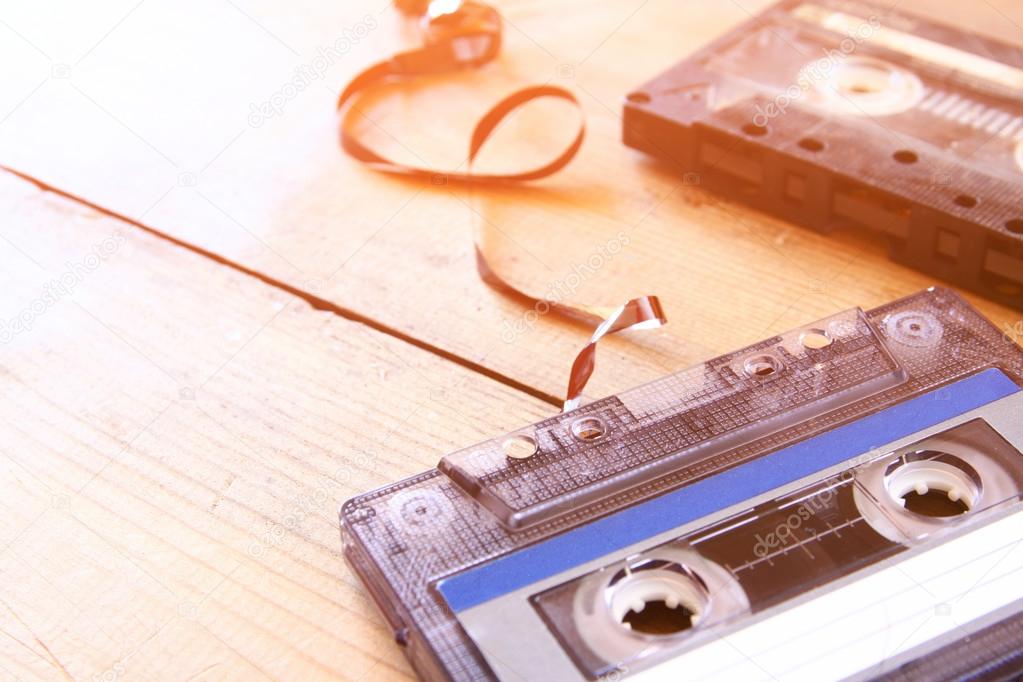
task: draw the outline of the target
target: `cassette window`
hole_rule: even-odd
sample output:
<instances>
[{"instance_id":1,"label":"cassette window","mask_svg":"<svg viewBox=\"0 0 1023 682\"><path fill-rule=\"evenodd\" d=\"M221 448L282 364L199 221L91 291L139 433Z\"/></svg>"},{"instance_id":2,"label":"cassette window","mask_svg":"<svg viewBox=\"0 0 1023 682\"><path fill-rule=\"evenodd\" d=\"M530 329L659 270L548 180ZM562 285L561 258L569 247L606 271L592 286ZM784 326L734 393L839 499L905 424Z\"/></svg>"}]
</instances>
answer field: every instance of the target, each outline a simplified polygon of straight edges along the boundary
<instances>
[{"instance_id":1,"label":"cassette window","mask_svg":"<svg viewBox=\"0 0 1023 682\"><path fill-rule=\"evenodd\" d=\"M891 558L926 541L938 542L1017 509L1023 486L1023 455L982 418L975 418L886 454L871 452L850 461L843 471L680 537L531 596L530 602L580 671L591 680L618 670L643 669L724 635L759 612L766 611Z\"/></svg>"}]
</instances>

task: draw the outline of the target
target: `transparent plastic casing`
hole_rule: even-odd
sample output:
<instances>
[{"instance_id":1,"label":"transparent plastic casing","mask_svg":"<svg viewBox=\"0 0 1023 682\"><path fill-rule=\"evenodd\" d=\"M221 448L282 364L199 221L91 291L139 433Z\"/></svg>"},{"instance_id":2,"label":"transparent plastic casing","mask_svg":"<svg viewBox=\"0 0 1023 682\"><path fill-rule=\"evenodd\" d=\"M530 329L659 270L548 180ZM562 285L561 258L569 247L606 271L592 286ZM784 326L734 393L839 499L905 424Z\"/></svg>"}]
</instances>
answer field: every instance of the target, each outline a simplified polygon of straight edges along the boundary
<instances>
[{"instance_id":1,"label":"transparent plastic casing","mask_svg":"<svg viewBox=\"0 0 1023 682\"><path fill-rule=\"evenodd\" d=\"M762 438L903 383L908 377L861 310L855 308L735 353L711 361L519 431L444 457L437 467L512 529L528 526L641 486L684 466L693 467L720 457L740 444ZM539 450L526 460L505 456L504 448L509 439L535 443Z\"/></svg>"},{"instance_id":2,"label":"transparent plastic casing","mask_svg":"<svg viewBox=\"0 0 1023 682\"><path fill-rule=\"evenodd\" d=\"M339 512L346 558L376 601L419 675L425 679L494 679L493 673L436 588L439 581L597 518L777 450L988 368L997 368L1023 386L1023 352L1007 335L987 321L954 292L933 288L865 313L856 309L767 340L618 395L612 396L445 457L438 468L347 501ZM511 459L502 453L506 439L523 435L534 438L536 453L524 459ZM596 416L603 427L588 422L573 429L573 422Z\"/></svg>"}]
</instances>

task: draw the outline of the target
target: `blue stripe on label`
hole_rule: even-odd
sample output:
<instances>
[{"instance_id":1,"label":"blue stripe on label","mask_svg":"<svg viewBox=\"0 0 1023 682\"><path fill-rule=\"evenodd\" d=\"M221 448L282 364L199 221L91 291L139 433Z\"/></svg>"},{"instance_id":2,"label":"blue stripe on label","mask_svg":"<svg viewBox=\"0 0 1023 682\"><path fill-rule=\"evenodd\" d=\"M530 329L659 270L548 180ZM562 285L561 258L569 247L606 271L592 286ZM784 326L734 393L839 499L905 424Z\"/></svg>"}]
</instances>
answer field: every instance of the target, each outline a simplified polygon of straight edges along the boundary
<instances>
[{"instance_id":1,"label":"blue stripe on label","mask_svg":"<svg viewBox=\"0 0 1023 682\"><path fill-rule=\"evenodd\" d=\"M465 610L597 558L828 468L882 445L902 438L1017 392L1019 388L1001 370L989 369L945 387L922 395L835 429L646 502L611 515L446 579L439 584L439 590L454 611Z\"/></svg>"}]
</instances>

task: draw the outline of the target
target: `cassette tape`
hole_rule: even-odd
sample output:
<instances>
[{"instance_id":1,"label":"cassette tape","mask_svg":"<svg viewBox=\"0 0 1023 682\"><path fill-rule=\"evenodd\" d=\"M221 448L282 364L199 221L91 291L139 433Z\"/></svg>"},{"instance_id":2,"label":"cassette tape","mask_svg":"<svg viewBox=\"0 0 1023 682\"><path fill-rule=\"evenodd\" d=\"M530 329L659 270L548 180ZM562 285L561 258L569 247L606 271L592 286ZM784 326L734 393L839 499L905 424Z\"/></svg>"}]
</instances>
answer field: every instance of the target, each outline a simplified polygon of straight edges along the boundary
<instances>
[{"instance_id":1,"label":"cassette tape","mask_svg":"<svg viewBox=\"0 0 1023 682\"><path fill-rule=\"evenodd\" d=\"M420 677L430 680L928 679L1023 672L1023 350L950 290L931 289L868 312L853 309L443 457L436 469L347 501L339 511L345 557L375 600Z\"/></svg>"},{"instance_id":2,"label":"cassette tape","mask_svg":"<svg viewBox=\"0 0 1023 682\"><path fill-rule=\"evenodd\" d=\"M1023 48L1005 44L883 6L839 0L790 1L772 6L628 95L624 107L624 143L670 162L701 185L728 198L824 233L840 226L864 227L886 237L892 259L1016 308L1023 309Z\"/></svg>"}]
</instances>

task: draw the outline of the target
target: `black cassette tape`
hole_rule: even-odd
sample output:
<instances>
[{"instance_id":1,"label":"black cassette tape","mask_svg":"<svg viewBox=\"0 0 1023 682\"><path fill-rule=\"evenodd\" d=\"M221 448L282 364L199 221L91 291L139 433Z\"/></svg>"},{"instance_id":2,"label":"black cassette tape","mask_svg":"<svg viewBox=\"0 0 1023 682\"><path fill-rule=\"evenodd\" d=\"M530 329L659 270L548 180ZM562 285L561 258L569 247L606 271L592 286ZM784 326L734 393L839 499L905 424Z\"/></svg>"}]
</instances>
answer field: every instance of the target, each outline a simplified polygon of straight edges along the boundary
<instances>
[{"instance_id":1,"label":"black cassette tape","mask_svg":"<svg viewBox=\"0 0 1023 682\"><path fill-rule=\"evenodd\" d=\"M345 502L340 514L345 556L382 611L420 677L431 680L758 679L962 678L1023 669L1023 537L1023 350L952 292L938 288L869 311L849 310L620 394L600 400L444 457L436 469Z\"/></svg>"},{"instance_id":2,"label":"black cassette tape","mask_svg":"<svg viewBox=\"0 0 1023 682\"><path fill-rule=\"evenodd\" d=\"M843 225L863 226L887 236L893 259L1008 305L1023 309L1023 49L878 5L841 0L789 1L769 8L628 95L624 112L624 141L630 146L668 160L712 191L821 232Z\"/></svg>"}]
</instances>

